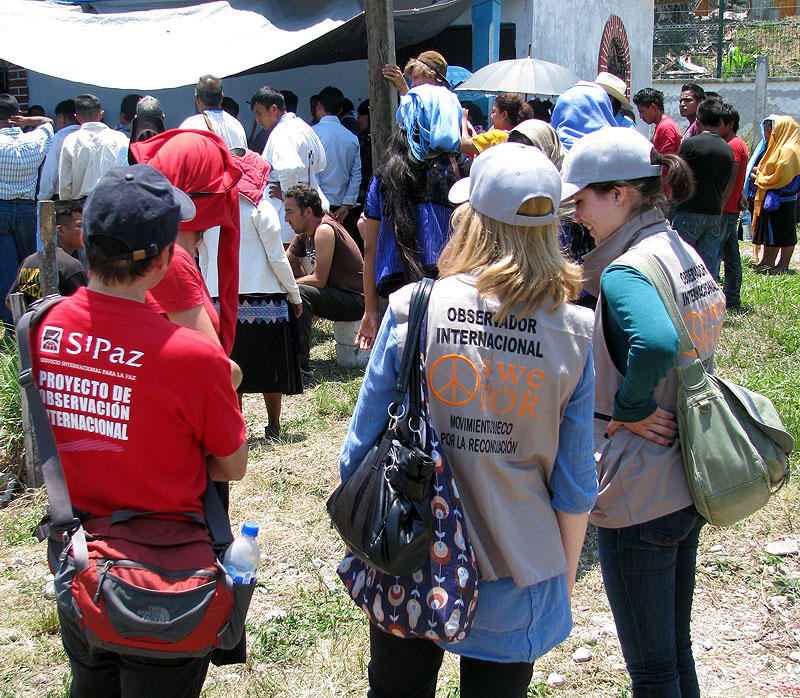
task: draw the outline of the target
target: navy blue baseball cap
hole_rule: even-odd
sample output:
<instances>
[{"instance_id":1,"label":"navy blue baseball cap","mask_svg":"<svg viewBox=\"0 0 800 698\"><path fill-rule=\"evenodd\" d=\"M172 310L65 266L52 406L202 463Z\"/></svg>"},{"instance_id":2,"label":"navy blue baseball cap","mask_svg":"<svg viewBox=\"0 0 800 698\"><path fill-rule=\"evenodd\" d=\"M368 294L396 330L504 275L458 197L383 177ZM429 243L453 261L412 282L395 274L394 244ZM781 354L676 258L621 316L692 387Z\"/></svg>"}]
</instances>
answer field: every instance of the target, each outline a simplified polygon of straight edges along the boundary
<instances>
[{"instance_id":1,"label":"navy blue baseball cap","mask_svg":"<svg viewBox=\"0 0 800 698\"><path fill-rule=\"evenodd\" d=\"M108 252L110 239L114 241L113 247L118 248L118 253L112 253L111 259L124 259L136 261L154 257L162 249L175 241L181 221L191 220L196 214L195 206L188 195L170 183L162 173L149 165L137 164L131 166L115 167L103 176L89 195L84 206L82 228L86 247L92 248L92 238L103 238L103 252Z\"/></svg>"}]
</instances>

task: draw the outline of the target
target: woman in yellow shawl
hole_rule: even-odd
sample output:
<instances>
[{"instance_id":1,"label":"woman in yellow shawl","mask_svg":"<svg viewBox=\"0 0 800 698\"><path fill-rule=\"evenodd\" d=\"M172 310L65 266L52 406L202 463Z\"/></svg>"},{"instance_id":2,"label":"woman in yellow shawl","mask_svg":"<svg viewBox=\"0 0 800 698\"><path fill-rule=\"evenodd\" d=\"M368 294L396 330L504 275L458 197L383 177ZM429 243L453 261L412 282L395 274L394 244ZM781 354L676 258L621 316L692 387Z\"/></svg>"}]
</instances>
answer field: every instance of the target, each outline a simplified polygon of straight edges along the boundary
<instances>
[{"instance_id":1,"label":"woman in yellow shawl","mask_svg":"<svg viewBox=\"0 0 800 698\"><path fill-rule=\"evenodd\" d=\"M798 137L800 126L791 116L774 116L771 133L765 124L766 149L762 158L751 174L756 190L753 212L754 244L764 245L764 253L755 270L762 273L779 274L787 271L797 241L795 208L800 187L800 141Z\"/></svg>"}]
</instances>

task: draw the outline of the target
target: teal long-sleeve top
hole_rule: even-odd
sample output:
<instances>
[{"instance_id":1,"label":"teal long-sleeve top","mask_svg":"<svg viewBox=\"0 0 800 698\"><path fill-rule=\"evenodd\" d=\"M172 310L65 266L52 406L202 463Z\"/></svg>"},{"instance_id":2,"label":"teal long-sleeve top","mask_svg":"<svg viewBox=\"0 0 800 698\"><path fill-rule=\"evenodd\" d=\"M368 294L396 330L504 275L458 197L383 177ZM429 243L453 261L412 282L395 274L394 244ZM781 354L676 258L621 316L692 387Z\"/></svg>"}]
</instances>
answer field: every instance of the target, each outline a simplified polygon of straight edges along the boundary
<instances>
[{"instance_id":1,"label":"teal long-sleeve top","mask_svg":"<svg viewBox=\"0 0 800 698\"><path fill-rule=\"evenodd\" d=\"M608 351L623 380L614 400L613 419L625 422L640 421L654 412L657 406L653 396L654 389L674 365L679 349L679 337L665 307L652 283L639 271L629 266L613 264L606 269L601 278L603 306L603 330Z\"/></svg>"}]
</instances>

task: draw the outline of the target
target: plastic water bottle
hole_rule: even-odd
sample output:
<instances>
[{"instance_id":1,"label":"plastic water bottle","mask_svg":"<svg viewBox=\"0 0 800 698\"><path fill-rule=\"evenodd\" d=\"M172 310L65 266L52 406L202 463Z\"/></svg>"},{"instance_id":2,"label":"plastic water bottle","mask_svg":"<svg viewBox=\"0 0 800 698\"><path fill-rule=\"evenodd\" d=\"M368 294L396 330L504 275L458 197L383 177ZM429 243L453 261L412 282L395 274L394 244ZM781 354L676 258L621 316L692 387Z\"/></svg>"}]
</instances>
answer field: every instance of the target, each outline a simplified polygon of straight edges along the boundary
<instances>
[{"instance_id":1,"label":"plastic water bottle","mask_svg":"<svg viewBox=\"0 0 800 698\"><path fill-rule=\"evenodd\" d=\"M256 540L259 530L259 526L252 522L243 522L241 529L241 534L235 539L226 552L223 561L223 565L234 582L246 584L254 584L256 580L256 574L260 558L260 550Z\"/></svg>"},{"instance_id":2,"label":"plastic water bottle","mask_svg":"<svg viewBox=\"0 0 800 698\"><path fill-rule=\"evenodd\" d=\"M752 241L753 237L752 228L752 218L750 212L746 209L742 214L741 220L742 226L742 237L743 241L748 242Z\"/></svg>"}]
</instances>

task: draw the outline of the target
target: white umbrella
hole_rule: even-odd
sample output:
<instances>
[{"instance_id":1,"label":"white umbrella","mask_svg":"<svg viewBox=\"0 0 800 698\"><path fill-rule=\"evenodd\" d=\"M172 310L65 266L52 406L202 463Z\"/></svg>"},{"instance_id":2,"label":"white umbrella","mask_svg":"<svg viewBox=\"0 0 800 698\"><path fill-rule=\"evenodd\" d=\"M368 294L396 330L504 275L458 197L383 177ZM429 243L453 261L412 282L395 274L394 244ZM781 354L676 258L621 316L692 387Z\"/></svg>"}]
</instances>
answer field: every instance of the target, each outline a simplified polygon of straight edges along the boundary
<instances>
[{"instance_id":1,"label":"white umbrella","mask_svg":"<svg viewBox=\"0 0 800 698\"><path fill-rule=\"evenodd\" d=\"M543 60L528 57L518 59L495 62L480 69L458 86L455 91L465 91L491 93L513 92L542 97L556 96L580 80L572 71L562 66Z\"/></svg>"}]
</instances>

